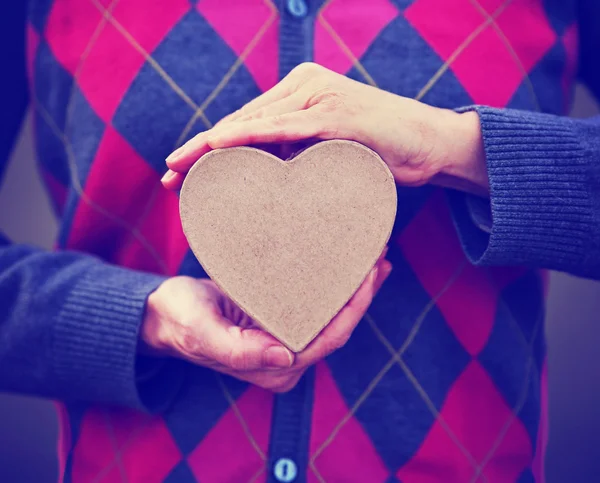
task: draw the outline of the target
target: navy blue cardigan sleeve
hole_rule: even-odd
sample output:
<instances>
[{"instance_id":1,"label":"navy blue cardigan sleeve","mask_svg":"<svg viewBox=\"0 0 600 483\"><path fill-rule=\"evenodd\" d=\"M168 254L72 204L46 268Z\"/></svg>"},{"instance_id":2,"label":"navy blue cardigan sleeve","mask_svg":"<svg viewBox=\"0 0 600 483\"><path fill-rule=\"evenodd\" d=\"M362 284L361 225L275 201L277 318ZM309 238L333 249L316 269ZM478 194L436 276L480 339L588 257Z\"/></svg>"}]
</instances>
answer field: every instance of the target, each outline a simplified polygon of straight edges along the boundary
<instances>
[{"instance_id":1,"label":"navy blue cardigan sleeve","mask_svg":"<svg viewBox=\"0 0 600 483\"><path fill-rule=\"evenodd\" d=\"M455 192L449 192L450 203L461 242L470 260L477 265L517 265L558 270L585 277L600 279L600 117L581 120L539 113L473 106L480 118L490 185L489 213L491 217L489 230L482 229L480 224L474 223L474 206L481 206L480 202L473 203L473 197ZM595 0L583 0L579 2L580 40L580 79L600 99L600 3Z\"/></svg>"},{"instance_id":2,"label":"navy blue cardigan sleeve","mask_svg":"<svg viewBox=\"0 0 600 483\"><path fill-rule=\"evenodd\" d=\"M162 277L128 270L107 264L91 256L69 252L49 252L25 245L12 244L0 233L0 390L64 400L123 405L154 412L167 406L180 384L180 371L173 371L174 361L152 361L137 356L138 334L147 297L162 281ZM0 44L8 54L3 60L0 119L0 179L4 171L27 106L27 87L25 67L25 33L26 1L14 1L5 6L0 17Z\"/></svg>"}]
</instances>

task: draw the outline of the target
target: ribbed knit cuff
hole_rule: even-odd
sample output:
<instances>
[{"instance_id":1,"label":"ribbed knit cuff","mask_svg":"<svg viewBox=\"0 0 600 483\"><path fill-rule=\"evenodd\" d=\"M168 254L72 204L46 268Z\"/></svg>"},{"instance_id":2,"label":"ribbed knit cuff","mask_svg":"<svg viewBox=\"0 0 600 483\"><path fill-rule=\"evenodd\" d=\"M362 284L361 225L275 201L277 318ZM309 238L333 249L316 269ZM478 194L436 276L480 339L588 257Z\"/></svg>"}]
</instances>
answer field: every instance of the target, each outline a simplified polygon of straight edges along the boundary
<instances>
[{"instance_id":1,"label":"ribbed knit cuff","mask_svg":"<svg viewBox=\"0 0 600 483\"><path fill-rule=\"evenodd\" d=\"M115 266L98 263L93 265L87 273L75 284L62 307L55 323L52 348L54 370L61 385L60 392L75 399L91 401L98 403L126 406L151 412L156 412L167 406L181 383L180 371L173 371L174 361L156 359L150 363L146 358L142 360L137 354L138 334L144 314L146 299L164 279L158 276L132 271ZM150 373L151 377L138 377L138 361L142 367L141 371Z\"/></svg>"},{"instance_id":2,"label":"ribbed knit cuff","mask_svg":"<svg viewBox=\"0 0 600 483\"><path fill-rule=\"evenodd\" d=\"M475 110L480 116L490 187L490 203L492 222L491 234L486 233L474 224L467 200L469 195L455 192L449 193L451 207L462 244L470 260L476 264L503 265L521 265L562 269L583 266L594 228L594 219L589 187L589 167L584 148L573 120L550 115L512 110L475 106L461 111Z\"/></svg>"}]
</instances>

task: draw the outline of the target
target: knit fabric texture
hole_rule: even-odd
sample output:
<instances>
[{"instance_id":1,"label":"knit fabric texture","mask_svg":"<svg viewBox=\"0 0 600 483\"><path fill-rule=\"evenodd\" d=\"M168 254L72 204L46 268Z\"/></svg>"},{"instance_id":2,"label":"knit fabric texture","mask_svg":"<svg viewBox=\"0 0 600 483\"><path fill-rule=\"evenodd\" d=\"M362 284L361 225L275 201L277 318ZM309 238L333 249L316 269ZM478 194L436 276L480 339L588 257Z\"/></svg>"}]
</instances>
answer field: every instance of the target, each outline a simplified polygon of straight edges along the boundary
<instances>
[{"instance_id":1,"label":"knit fabric texture","mask_svg":"<svg viewBox=\"0 0 600 483\"><path fill-rule=\"evenodd\" d=\"M598 93L600 80L595 64L600 43L592 18L600 19L595 1L489 0L29 0L26 30L26 60L39 169L62 223L55 253L3 242L0 248L1 329L0 352L1 388L56 399L61 425L59 454L62 482L254 482L277 481L342 482L542 482L547 426L544 300L547 267L593 277L600 276L599 123L566 119L577 72ZM477 111L481 120L491 187L490 201L428 186L398 189L398 209L388 257L395 268L347 344L308 371L293 391L278 395L202 368L174 360L156 360L135 355L146 296L165 278L172 275L206 276L184 238L178 212L178 196L160 186L168 153L274 85L295 66L310 60L357 80L439 107Z\"/></svg>"}]
</instances>

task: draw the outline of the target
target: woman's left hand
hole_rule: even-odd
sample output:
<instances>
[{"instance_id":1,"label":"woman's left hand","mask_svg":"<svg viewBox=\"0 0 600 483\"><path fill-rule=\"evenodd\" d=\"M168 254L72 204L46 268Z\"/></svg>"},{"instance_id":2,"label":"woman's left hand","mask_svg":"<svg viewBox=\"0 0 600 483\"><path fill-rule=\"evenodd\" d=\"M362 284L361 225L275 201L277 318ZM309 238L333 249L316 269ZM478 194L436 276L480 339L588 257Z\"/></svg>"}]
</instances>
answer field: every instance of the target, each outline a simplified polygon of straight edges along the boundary
<instances>
[{"instance_id":1,"label":"woman's left hand","mask_svg":"<svg viewBox=\"0 0 600 483\"><path fill-rule=\"evenodd\" d=\"M168 171L163 178L163 184L170 189L179 189L187 172L202 155L213 149L244 145L296 143L309 140L344 139L357 141L376 151L388 165L398 183L407 186L418 186L431 182L480 194L487 194L488 184L478 115L474 111L461 114L449 110L432 107L412 99L405 98L353 80L315 64L306 63L297 67L276 86L227 117L212 128L194 137L167 158Z\"/></svg>"}]
</instances>

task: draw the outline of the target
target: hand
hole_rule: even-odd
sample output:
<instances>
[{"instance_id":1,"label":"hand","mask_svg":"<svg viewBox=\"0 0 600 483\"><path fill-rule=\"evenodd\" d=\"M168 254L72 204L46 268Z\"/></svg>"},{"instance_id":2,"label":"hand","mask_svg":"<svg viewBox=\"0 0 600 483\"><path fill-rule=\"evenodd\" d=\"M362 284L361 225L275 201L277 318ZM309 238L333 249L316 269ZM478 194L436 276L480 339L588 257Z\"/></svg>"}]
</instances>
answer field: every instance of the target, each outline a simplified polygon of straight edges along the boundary
<instances>
[{"instance_id":1,"label":"hand","mask_svg":"<svg viewBox=\"0 0 600 483\"><path fill-rule=\"evenodd\" d=\"M355 81L315 64L301 64L276 86L224 119L211 129L199 134L166 158L169 169L162 182L170 190L180 188L186 173L199 158L211 149L268 143L283 144L310 140L347 139L359 142L379 153L389 166L397 182L407 186L418 186L429 182L486 195L489 188L478 116L475 112L460 114L450 110L436 108Z\"/></svg>"},{"instance_id":2,"label":"hand","mask_svg":"<svg viewBox=\"0 0 600 483\"><path fill-rule=\"evenodd\" d=\"M369 306L374 295L391 271L391 264L382 256L358 290L346 305L304 351L295 355L274 338L262 330L210 280L198 280L183 276L171 278L161 284L148 298L147 308L140 335L142 351L156 355L177 357L234 377L275 392L283 392L292 389L308 367L344 345Z\"/></svg>"}]
</instances>

